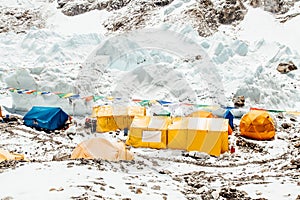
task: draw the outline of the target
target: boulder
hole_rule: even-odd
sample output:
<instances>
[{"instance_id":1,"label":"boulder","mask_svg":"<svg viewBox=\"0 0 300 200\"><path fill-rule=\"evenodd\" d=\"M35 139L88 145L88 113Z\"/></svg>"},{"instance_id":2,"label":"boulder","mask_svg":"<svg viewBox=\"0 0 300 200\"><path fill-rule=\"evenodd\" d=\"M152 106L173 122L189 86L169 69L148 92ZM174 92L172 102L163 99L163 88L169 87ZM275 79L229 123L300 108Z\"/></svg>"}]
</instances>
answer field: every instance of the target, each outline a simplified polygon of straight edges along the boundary
<instances>
[{"instance_id":1,"label":"boulder","mask_svg":"<svg viewBox=\"0 0 300 200\"><path fill-rule=\"evenodd\" d=\"M280 63L277 68L277 69L280 73L285 74L291 71L296 70L297 70L297 68L293 62L291 61L287 62L289 63Z\"/></svg>"},{"instance_id":2,"label":"boulder","mask_svg":"<svg viewBox=\"0 0 300 200\"><path fill-rule=\"evenodd\" d=\"M287 129L293 126L291 125L293 124L287 123L282 123L281 126L282 128Z\"/></svg>"},{"instance_id":3,"label":"boulder","mask_svg":"<svg viewBox=\"0 0 300 200\"><path fill-rule=\"evenodd\" d=\"M243 107L245 104L245 97L243 96L238 96L233 98L233 102L235 107Z\"/></svg>"}]
</instances>

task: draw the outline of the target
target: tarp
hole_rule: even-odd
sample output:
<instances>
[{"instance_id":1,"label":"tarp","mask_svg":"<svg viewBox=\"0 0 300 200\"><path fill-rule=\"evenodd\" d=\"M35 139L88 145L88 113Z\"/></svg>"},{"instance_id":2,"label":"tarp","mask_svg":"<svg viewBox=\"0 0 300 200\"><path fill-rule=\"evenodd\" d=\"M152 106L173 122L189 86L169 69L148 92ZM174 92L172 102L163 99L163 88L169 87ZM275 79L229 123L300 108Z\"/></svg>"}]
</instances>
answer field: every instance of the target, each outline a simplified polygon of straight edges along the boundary
<instances>
[{"instance_id":1,"label":"tarp","mask_svg":"<svg viewBox=\"0 0 300 200\"><path fill-rule=\"evenodd\" d=\"M159 149L163 149L167 147L167 128L171 121L172 120L168 117L154 116L153 117L147 116L136 116L133 121L130 127L130 130L128 138L126 141L126 144L129 145L136 147L146 147Z\"/></svg>"},{"instance_id":2,"label":"tarp","mask_svg":"<svg viewBox=\"0 0 300 200\"><path fill-rule=\"evenodd\" d=\"M229 120L229 124L232 130L233 128L234 130L234 124L233 123L234 117L230 109L227 109L224 114L223 116L224 118Z\"/></svg>"},{"instance_id":3,"label":"tarp","mask_svg":"<svg viewBox=\"0 0 300 200\"><path fill-rule=\"evenodd\" d=\"M68 119L68 114L64 112L61 108L57 107L45 107L33 106L30 111L27 112L23 119L26 126L40 128L48 130L56 130L62 128L65 124Z\"/></svg>"},{"instance_id":4,"label":"tarp","mask_svg":"<svg viewBox=\"0 0 300 200\"><path fill-rule=\"evenodd\" d=\"M108 105L104 106L98 106L93 108L92 117L97 118L97 122L96 131L98 132L102 132L115 131L118 129L123 129L127 128L128 130L130 126L134 117L137 116L143 116L147 113L146 112L145 108L140 106L128 106L130 107L122 106L113 106Z\"/></svg>"},{"instance_id":5,"label":"tarp","mask_svg":"<svg viewBox=\"0 0 300 200\"><path fill-rule=\"evenodd\" d=\"M275 134L275 124L272 118L267 112L263 111L255 110L251 110L251 111L245 114L242 118L240 122L240 129L241 135L250 138L258 140L268 140L274 138Z\"/></svg>"},{"instance_id":6,"label":"tarp","mask_svg":"<svg viewBox=\"0 0 300 200\"><path fill-rule=\"evenodd\" d=\"M24 157L24 155L20 154L11 153L6 150L0 149L0 162L7 160L27 160Z\"/></svg>"},{"instance_id":7,"label":"tarp","mask_svg":"<svg viewBox=\"0 0 300 200\"><path fill-rule=\"evenodd\" d=\"M167 105L172 103L172 102L161 100L157 100L158 103L162 105Z\"/></svg>"},{"instance_id":8,"label":"tarp","mask_svg":"<svg viewBox=\"0 0 300 200\"><path fill-rule=\"evenodd\" d=\"M168 137L167 142L168 148L175 149L180 149L190 151L198 151L207 153L211 155L218 156L222 153L228 151L228 119L216 118L200 118L185 117L181 118L178 118L172 121L174 122L168 127Z\"/></svg>"},{"instance_id":9,"label":"tarp","mask_svg":"<svg viewBox=\"0 0 300 200\"><path fill-rule=\"evenodd\" d=\"M116 142L113 142L108 140L104 138L94 138L81 142L73 151L71 157L71 159L85 158L86 159L102 159L110 161L129 160L133 160L134 157L132 152L129 151L126 147L124 143L120 141Z\"/></svg>"}]
</instances>

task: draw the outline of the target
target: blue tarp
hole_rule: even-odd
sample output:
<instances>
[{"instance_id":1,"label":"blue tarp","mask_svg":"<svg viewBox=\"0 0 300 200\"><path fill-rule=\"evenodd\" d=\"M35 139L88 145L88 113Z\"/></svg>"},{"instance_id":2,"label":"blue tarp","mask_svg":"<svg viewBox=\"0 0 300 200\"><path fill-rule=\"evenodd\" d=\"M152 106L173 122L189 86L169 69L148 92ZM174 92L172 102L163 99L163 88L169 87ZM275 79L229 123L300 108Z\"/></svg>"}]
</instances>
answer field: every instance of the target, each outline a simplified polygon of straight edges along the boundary
<instances>
[{"instance_id":1,"label":"blue tarp","mask_svg":"<svg viewBox=\"0 0 300 200\"><path fill-rule=\"evenodd\" d=\"M225 112L223 118L224 116L224 118L229 120L229 124L233 130L234 128L234 126L233 121L234 117L230 110L231 109L227 109Z\"/></svg>"},{"instance_id":2,"label":"blue tarp","mask_svg":"<svg viewBox=\"0 0 300 200\"><path fill-rule=\"evenodd\" d=\"M162 105L165 105L173 103L172 102L160 100L155 100Z\"/></svg>"},{"instance_id":3,"label":"blue tarp","mask_svg":"<svg viewBox=\"0 0 300 200\"><path fill-rule=\"evenodd\" d=\"M48 130L54 130L62 128L65 124L68 119L68 114L65 113L61 108L57 107L42 107L34 106L24 117L23 119L26 126L40 128Z\"/></svg>"}]
</instances>

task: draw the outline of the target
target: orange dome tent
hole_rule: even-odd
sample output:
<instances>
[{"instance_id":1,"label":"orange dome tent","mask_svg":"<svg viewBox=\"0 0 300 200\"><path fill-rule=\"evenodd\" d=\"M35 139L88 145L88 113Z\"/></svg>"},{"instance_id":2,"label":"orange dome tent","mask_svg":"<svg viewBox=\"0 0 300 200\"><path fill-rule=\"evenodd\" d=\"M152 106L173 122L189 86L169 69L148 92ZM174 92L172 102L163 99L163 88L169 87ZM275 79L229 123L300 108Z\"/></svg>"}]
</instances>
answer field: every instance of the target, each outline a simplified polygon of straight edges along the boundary
<instances>
[{"instance_id":1,"label":"orange dome tent","mask_svg":"<svg viewBox=\"0 0 300 200\"><path fill-rule=\"evenodd\" d=\"M261 140L268 140L274 138L275 134L275 127L274 122L270 115L266 112L265 111L251 110L251 111L245 114L242 118L240 122L240 129L241 135L252 139Z\"/></svg>"}]
</instances>

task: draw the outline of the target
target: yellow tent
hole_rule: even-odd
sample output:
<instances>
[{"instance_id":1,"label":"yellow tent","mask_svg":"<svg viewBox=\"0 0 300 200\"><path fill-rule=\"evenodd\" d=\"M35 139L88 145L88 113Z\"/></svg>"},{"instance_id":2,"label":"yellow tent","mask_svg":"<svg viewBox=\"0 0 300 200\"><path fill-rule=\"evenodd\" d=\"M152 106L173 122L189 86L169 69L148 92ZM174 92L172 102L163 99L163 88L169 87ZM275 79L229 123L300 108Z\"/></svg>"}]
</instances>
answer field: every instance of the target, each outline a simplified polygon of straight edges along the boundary
<instances>
[{"instance_id":1,"label":"yellow tent","mask_svg":"<svg viewBox=\"0 0 300 200\"><path fill-rule=\"evenodd\" d=\"M102 159L110 161L129 160L133 160L133 155L126 147L124 143L120 141L118 142L112 142L107 140L103 138L94 138L87 140L80 143L73 151L71 157L71 159L83 158L88 159Z\"/></svg>"},{"instance_id":2,"label":"yellow tent","mask_svg":"<svg viewBox=\"0 0 300 200\"><path fill-rule=\"evenodd\" d=\"M105 106L101 106L95 107L93 108L92 117L97 118L97 122L96 129L97 132L103 132L114 131L118 129L120 129L129 128L131 124L134 117L137 116L144 116L146 112L145 107L135 106L128 107L124 106L113 106L107 105Z\"/></svg>"},{"instance_id":3,"label":"yellow tent","mask_svg":"<svg viewBox=\"0 0 300 200\"><path fill-rule=\"evenodd\" d=\"M196 111L192 113L189 115L188 116L188 117L192 117L205 118L213 118L214 116L211 112L202 110L197 110L199 111Z\"/></svg>"},{"instance_id":4,"label":"yellow tent","mask_svg":"<svg viewBox=\"0 0 300 200\"><path fill-rule=\"evenodd\" d=\"M6 150L0 149L0 162L7 160L27 160L24 157L24 155L20 154L11 153Z\"/></svg>"},{"instance_id":5,"label":"yellow tent","mask_svg":"<svg viewBox=\"0 0 300 200\"><path fill-rule=\"evenodd\" d=\"M101 106L93 107L92 117L95 118L97 118L96 131L99 132L103 132L114 131L118 128L113 117L113 113L112 106L105 105L107 106Z\"/></svg>"},{"instance_id":6,"label":"yellow tent","mask_svg":"<svg viewBox=\"0 0 300 200\"><path fill-rule=\"evenodd\" d=\"M200 110L196 111L192 113L189 115L187 116L190 117L205 118L215 118L216 116L211 113L211 112L203 110ZM233 131L230 125L228 123L228 134L231 135Z\"/></svg>"},{"instance_id":7,"label":"yellow tent","mask_svg":"<svg viewBox=\"0 0 300 200\"><path fill-rule=\"evenodd\" d=\"M175 149L180 149L190 151L196 151L205 152L211 155L218 156L222 153L228 151L228 120L220 118L192 118L188 117L174 120L173 124L169 125L168 130L168 148Z\"/></svg>"},{"instance_id":8,"label":"yellow tent","mask_svg":"<svg viewBox=\"0 0 300 200\"><path fill-rule=\"evenodd\" d=\"M133 121L130 127L130 130L128 138L126 142L127 145L130 145L136 147L146 147L160 149L166 148L167 130L168 125L170 124L171 120L169 117L157 116L149 117L151 116L136 116Z\"/></svg>"},{"instance_id":9,"label":"yellow tent","mask_svg":"<svg viewBox=\"0 0 300 200\"><path fill-rule=\"evenodd\" d=\"M250 138L258 140L268 140L274 138L275 134L275 125L273 120L269 114L267 112L258 110L251 110L251 111L245 114L242 118L240 122L240 129L241 135Z\"/></svg>"},{"instance_id":10,"label":"yellow tent","mask_svg":"<svg viewBox=\"0 0 300 200\"><path fill-rule=\"evenodd\" d=\"M188 122L188 118L186 117L177 117L172 119L172 125L171 123L168 127L168 138L167 136L168 144L168 148L174 149L178 149L187 150L187 144L188 128L187 130Z\"/></svg>"}]
</instances>

